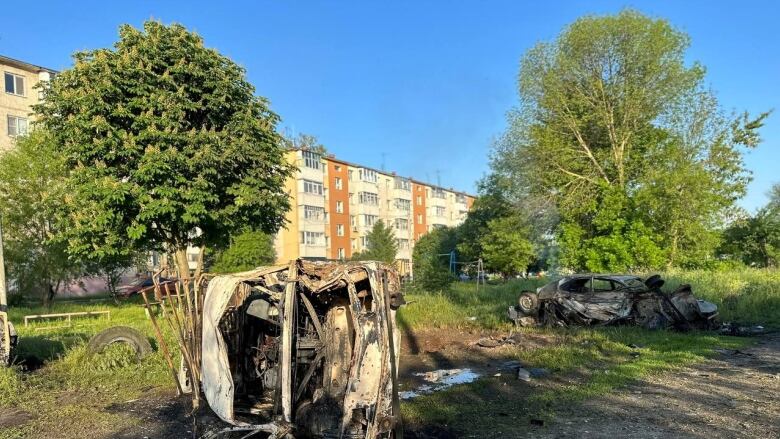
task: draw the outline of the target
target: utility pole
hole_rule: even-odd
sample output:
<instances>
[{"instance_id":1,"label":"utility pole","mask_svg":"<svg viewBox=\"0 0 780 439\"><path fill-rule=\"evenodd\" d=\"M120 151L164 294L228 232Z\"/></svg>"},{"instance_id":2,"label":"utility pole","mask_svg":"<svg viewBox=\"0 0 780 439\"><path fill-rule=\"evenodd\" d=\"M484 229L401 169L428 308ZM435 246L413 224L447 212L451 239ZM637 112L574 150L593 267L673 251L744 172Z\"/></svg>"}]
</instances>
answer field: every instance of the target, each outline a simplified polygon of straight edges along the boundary
<instances>
[{"instance_id":1,"label":"utility pole","mask_svg":"<svg viewBox=\"0 0 780 439\"><path fill-rule=\"evenodd\" d=\"M7 312L7 292L5 272L5 268L3 252L3 246L4 244L2 232L2 222L0 218L0 312Z\"/></svg>"}]
</instances>

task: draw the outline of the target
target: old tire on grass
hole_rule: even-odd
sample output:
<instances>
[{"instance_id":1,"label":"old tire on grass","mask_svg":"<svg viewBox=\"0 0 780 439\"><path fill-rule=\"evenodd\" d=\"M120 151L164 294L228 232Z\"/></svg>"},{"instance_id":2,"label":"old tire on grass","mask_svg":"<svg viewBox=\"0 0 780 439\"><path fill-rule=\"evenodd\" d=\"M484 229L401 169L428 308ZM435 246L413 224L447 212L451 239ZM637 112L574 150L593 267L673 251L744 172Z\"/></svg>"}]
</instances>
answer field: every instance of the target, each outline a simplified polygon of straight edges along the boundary
<instances>
[{"instance_id":1,"label":"old tire on grass","mask_svg":"<svg viewBox=\"0 0 780 439\"><path fill-rule=\"evenodd\" d=\"M141 359L153 352L152 346L144 335L136 329L125 326L115 326L106 329L93 336L88 343L87 349L90 354L101 353L109 345L115 343L126 343L134 349L137 358Z\"/></svg>"},{"instance_id":2,"label":"old tire on grass","mask_svg":"<svg viewBox=\"0 0 780 439\"><path fill-rule=\"evenodd\" d=\"M518 308L523 314L530 315L534 315L538 312L539 306L539 300L537 294L529 291L525 291L521 293L518 299Z\"/></svg>"}]
</instances>

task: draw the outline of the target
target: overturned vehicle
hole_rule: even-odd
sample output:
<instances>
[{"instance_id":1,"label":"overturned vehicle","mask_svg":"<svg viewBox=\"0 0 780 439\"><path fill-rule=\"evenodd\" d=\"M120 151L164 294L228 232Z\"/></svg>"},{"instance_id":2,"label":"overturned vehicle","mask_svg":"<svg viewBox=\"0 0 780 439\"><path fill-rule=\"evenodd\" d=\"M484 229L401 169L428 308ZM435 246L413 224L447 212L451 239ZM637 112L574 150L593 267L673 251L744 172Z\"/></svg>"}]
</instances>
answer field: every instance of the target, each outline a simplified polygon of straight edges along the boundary
<instances>
[{"instance_id":1,"label":"overturned vehicle","mask_svg":"<svg viewBox=\"0 0 780 439\"><path fill-rule=\"evenodd\" d=\"M163 309L162 318L195 322L182 332L183 376L179 378L183 391L191 391L196 405L201 394L213 412L230 426L221 432L244 431L269 437L322 438L390 438L399 436L400 418L397 387L399 348L399 333L395 321L395 311L403 302L397 273L389 266L374 262L344 264L298 260L284 266L263 267L247 272L202 279L194 288L192 305L189 290L175 296L164 290L161 295L172 299Z\"/></svg>"},{"instance_id":2,"label":"overturned vehicle","mask_svg":"<svg viewBox=\"0 0 780 439\"><path fill-rule=\"evenodd\" d=\"M713 303L698 299L693 295L690 285L682 285L668 295L661 291L664 281L660 276L654 275L646 279L631 275L578 274L562 278L539 288L535 292L525 291L520 294L517 305L509 308L509 318L521 325L580 326L625 324L640 326L649 329L673 328L682 330L693 329L714 329L718 327L716 322L717 308Z\"/></svg>"}]
</instances>

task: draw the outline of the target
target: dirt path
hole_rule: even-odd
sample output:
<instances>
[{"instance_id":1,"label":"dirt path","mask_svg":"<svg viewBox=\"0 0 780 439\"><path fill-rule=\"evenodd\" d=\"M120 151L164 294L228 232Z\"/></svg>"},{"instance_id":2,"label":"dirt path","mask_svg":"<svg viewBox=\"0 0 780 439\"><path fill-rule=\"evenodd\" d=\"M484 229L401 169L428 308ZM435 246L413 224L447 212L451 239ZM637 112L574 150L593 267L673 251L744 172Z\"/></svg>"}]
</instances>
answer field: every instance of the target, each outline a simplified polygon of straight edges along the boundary
<instances>
[{"instance_id":1,"label":"dirt path","mask_svg":"<svg viewBox=\"0 0 780 439\"><path fill-rule=\"evenodd\" d=\"M528 436L543 438L582 437L601 438L625 437L646 439L655 438L780 438L780 336L776 335L760 339L755 346L739 351L722 350L717 358L677 372L651 378L604 397L590 400L565 411L558 411L550 425L538 429Z\"/></svg>"},{"instance_id":2,"label":"dirt path","mask_svg":"<svg viewBox=\"0 0 780 439\"><path fill-rule=\"evenodd\" d=\"M429 439L462 437L605 438L621 437L646 439L665 438L780 438L780 335L762 338L753 346L740 351L722 350L716 358L686 369L649 378L605 396L568 406L555 406L542 427L529 424L527 398L547 386L566 384L557 381L569 378L552 375L533 381L530 386L505 373L499 378L493 377L502 364L519 350L534 349L557 343L550 335L526 335L523 342L494 349L475 347L475 342L490 333L451 331L420 332L405 340L402 349L401 367L402 390L419 385L418 373L444 368L471 368L487 378L481 395L472 395L492 408L485 424L457 428L435 425L409 426L408 437ZM185 416L189 405L185 399L160 395L106 409L136 418L139 426L115 432L106 438L168 438L191 437L192 423Z\"/></svg>"}]
</instances>

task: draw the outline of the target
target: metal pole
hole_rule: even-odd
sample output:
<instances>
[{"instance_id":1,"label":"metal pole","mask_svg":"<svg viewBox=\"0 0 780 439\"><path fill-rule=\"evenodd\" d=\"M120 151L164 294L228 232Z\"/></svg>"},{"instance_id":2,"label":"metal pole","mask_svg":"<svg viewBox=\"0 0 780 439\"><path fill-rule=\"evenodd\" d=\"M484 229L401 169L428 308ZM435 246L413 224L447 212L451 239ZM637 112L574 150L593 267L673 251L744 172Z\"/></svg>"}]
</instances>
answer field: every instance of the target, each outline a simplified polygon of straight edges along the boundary
<instances>
[{"instance_id":1,"label":"metal pole","mask_svg":"<svg viewBox=\"0 0 780 439\"><path fill-rule=\"evenodd\" d=\"M3 248L2 221L0 217L0 311L3 312L7 311L7 290L5 272L5 268L3 252Z\"/></svg>"}]
</instances>

